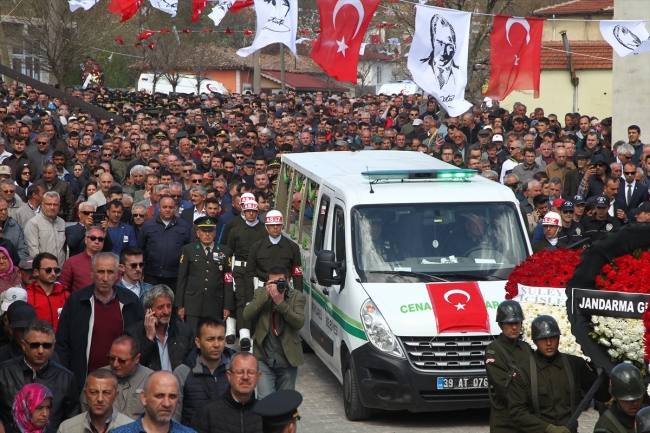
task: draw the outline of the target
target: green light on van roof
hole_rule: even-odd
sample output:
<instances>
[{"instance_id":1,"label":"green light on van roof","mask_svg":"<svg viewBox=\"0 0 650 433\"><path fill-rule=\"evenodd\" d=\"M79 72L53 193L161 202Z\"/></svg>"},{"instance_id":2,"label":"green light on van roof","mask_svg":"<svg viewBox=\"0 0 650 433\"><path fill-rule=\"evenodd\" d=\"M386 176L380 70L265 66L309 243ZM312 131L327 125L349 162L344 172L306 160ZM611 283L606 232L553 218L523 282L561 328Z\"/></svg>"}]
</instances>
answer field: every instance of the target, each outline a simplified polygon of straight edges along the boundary
<instances>
[{"instance_id":1,"label":"green light on van roof","mask_svg":"<svg viewBox=\"0 0 650 433\"><path fill-rule=\"evenodd\" d=\"M464 179L473 177L477 174L477 170L463 169L433 169L429 170L382 170L361 172L362 176L370 180L414 180L437 179Z\"/></svg>"}]
</instances>

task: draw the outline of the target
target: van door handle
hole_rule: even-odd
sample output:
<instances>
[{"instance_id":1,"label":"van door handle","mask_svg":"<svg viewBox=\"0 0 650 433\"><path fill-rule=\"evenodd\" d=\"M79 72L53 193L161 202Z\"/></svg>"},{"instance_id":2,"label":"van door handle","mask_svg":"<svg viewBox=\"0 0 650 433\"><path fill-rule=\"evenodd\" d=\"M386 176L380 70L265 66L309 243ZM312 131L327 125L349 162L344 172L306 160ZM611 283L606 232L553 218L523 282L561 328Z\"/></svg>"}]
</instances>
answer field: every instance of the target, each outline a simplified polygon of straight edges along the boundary
<instances>
[{"instance_id":1,"label":"van door handle","mask_svg":"<svg viewBox=\"0 0 650 433\"><path fill-rule=\"evenodd\" d=\"M311 276L313 277L310 277L310 282L314 284L317 284L315 277Z\"/></svg>"}]
</instances>

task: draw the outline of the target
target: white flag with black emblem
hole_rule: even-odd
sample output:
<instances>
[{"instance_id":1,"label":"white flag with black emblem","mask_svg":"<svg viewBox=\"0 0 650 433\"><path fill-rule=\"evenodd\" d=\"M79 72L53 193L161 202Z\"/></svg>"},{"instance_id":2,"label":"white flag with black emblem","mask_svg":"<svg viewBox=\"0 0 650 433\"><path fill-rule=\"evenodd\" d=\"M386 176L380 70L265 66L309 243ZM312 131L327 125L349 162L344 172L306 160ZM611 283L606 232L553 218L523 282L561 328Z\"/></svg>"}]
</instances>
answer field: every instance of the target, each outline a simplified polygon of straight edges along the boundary
<instances>
[{"instance_id":1,"label":"white flag with black emblem","mask_svg":"<svg viewBox=\"0 0 650 433\"><path fill-rule=\"evenodd\" d=\"M169 14L173 17L175 17L177 12L178 6L178 0L149 0L152 6L157 9L161 11Z\"/></svg>"},{"instance_id":2,"label":"white flag with black emblem","mask_svg":"<svg viewBox=\"0 0 650 433\"><path fill-rule=\"evenodd\" d=\"M458 116L467 111L473 105L464 99L465 89L467 82L467 71L469 36L471 13L442 8L423 6L415 6L416 11L415 22L415 31L407 64L415 82L424 90L434 96L450 116Z\"/></svg>"},{"instance_id":3,"label":"white flag with black emblem","mask_svg":"<svg viewBox=\"0 0 650 433\"><path fill-rule=\"evenodd\" d=\"M74 12L79 9L82 8L87 11L88 10L100 1L101 0L69 0L69 5L71 13L72 12Z\"/></svg>"},{"instance_id":4,"label":"white flag with black emblem","mask_svg":"<svg viewBox=\"0 0 650 433\"><path fill-rule=\"evenodd\" d=\"M207 16L212 19L215 25L218 26L225 16L234 2L234 0L220 0L214 7L212 12Z\"/></svg>"},{"instance_id":5,"label":"white flag with black emblem","mask_svg":"<svg viewBox=\"0 0 650 433\"><path fill-rule=\"evenodd\" d=\"M298 0L255 0L254 5L257 25L255 38L252 45L238 50L237 54L242 57L247 57L255 51L273 43L281 43L288 47L296 57L296 33L298 21Z\"/></svg>"},{"instance_id":6,"label":"white flag with black emblem","mask_svg":"<svg viewBox=\"0 0 650 433\"><path fill-rule=\"evenodd\" d=\"M609 20L600 22L600 30L603 37L621 57L649 52L650 50L650 35L646 28L646 21L617 21Z\"/></svg>"}]
</instances>

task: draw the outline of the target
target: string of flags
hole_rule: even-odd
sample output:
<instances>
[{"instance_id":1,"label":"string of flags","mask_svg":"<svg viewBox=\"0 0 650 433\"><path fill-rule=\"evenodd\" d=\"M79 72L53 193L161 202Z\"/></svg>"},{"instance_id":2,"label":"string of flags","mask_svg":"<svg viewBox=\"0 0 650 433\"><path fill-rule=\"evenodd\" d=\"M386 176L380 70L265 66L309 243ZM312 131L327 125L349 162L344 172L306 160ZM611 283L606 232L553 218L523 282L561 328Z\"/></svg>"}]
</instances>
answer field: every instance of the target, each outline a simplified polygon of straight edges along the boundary
<instances>
[{"instance_id":1,"label":"string of flags","mask_svg":"<svg viewBox=\"0 0 650 433\"><path fill-rule=\"evenodd\" d=\"M457 116L465 112L472 105L463 98L467 81L467 69L472 13L439 7L441 2L436 0L437 6L423 5L427 0L418 0L419 5L406 0L390 0L394 3L403 2L415 5L415 31L410 42L407 65L416 84L434 97L451 116ZM484 14L475 14L493 17L493 27L490 35L491 53L490 60L491 76L485 95L496 100L502 100L514 90L533 90L537 98L539 94L541 39L545 19ZM356 85L359 56L366 49L365 34L381 0L318 0L320 30L311 30L318 35L311 51L311 57L328 75L340 81L349 81ZM244 30L245 35L255 35L252 45L239 49L237 53L244 58L257 50L273 43L285 44L296 57L296 43L313 42L306 38L296 39L298 23L298 0L218 0L209 16L218 27L225 14L253 5L256 13L257 31ZM600 20L600 30L603 37L621 57L632 56L650 52L650 34L646 29L644 20ZM122 22L132 17L143 4L145 0L112 0L107 10L122 15ZM152 6L175 17L178 0L148 0ZM206 7L209 0L192 0L192 22L196 21ZM100 0L69 0L71 10L92 8ZM139 32L137 46L157 32L152 30ZM381 43L381 35L369 35L371 44ZM396 23L375 23L376 28L392 28ZM389 46L401 45L399 38L388 38ZM121 45L126 44L119 35L115 42ZM305 37L312 31L304 29L299 32ZM155 43L149 42L148 49L154 49ZM159 33L169 33L167 29L160 29ZM225 33L232 34L232 30L226 28ZM198 32L184 29L183 33ZM200 31L210 33L211 28Z\"/></svg>"}]
</instances>

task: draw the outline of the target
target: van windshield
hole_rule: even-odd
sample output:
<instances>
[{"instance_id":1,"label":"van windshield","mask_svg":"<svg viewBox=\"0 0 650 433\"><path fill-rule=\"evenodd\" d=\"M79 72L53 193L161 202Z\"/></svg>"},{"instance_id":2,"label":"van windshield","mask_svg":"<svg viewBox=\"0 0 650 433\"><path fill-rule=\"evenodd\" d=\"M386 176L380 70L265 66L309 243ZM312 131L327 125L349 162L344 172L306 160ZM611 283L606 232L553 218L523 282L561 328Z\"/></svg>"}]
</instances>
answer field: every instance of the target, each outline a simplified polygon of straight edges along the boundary
<instances>
[{"instance_id":1,"label":"van windshield","mask_svg":"<svg viewBox=\"0 0 650 433\"><path fill-rule=\"evenodd\" d=\"M352 209L352 233L354 262L358 273L364 282L387 282L396 281L396 276L423 279L432 278L450 280L471 279L506 279L511 270L528 256L516 207L511 203L425 203L421 204L402 204L386 206L358 206Z\"/></svg>"}]
</instances>

